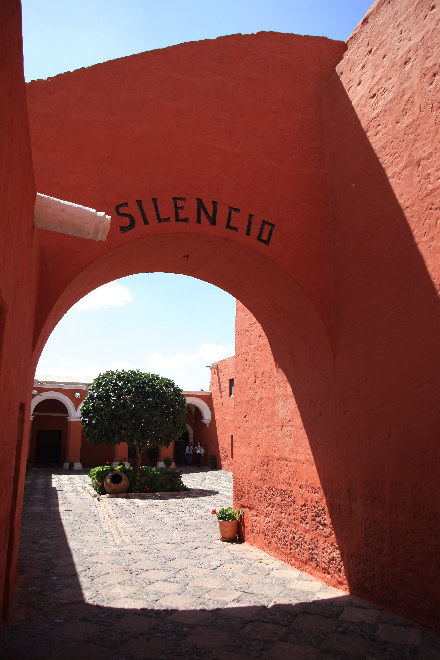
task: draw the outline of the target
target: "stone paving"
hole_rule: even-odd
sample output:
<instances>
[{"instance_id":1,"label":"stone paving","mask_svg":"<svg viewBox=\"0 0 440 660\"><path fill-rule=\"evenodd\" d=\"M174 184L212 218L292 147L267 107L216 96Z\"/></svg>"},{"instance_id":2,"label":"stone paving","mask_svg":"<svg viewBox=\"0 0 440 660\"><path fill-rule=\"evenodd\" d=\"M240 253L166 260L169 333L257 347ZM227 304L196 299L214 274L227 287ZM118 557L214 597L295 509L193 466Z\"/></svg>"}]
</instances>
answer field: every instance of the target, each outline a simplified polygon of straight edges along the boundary
<instances>
[{"instance_id":1,"label":"stone paving","mask_svg":"<svg viewBox=\"0 0 440 660\"><path fill-rule=\"evenodd\" d=\"M89 659L181 658L192 660L229 660L247 658L308 660L317 658L366 659L382 658L440 660L440 637L394 616L362 600L332 588L244 543L224 543L219 540L217 520L210 509L232 504L232 475L226 472L184 468L184 481L192 490L182 494L155 494L125 498L93 498L87 474L33 469L26 480L18 581L12 620L1 633L0 658Z\"/></svg>"}]
</instances>

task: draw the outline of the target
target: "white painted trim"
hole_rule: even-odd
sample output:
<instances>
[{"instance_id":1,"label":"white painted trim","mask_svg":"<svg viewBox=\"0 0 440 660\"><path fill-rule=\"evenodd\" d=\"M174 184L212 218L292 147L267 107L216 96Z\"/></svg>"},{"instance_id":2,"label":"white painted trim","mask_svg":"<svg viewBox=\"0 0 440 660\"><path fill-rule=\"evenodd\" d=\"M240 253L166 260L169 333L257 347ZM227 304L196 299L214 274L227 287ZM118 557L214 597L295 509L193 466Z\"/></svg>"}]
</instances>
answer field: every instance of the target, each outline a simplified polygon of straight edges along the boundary
<instances>
[{"instance_id":1,"label":"white painted trim","mask_svg":"<svg viewBox=\"0 0 440 660\"><path fill-rule=\"evenodd\" d=\"M191 404L197 407L201 411L202 417L202 421L208 428L211 421L211 411L208 405L204 401L197 397L185 397L186 399L187 405Z\"/></svg>"},{"instance_id":2,"label":"white painted trim","mask_svg":"<svg viewBox=\"0 0 440 660\"><path fill-rule=\"evenodd\" d=\"M52 391L48 391L39 394L33 397L31 405L31 415L33 415L35 407L44 400L49 400L54 399L59 401L65 405L67 409L67 413L68 421L80 421L81 417L81 409L83 402L80 403L77 409L69 398L60 392ZM192 405L196 407L201 411L202 417L202 421L208 428L211 421L211 411L208 405L201 399L197 397L185 397L187 405ZM57 413L46 413L50 415L54 415ZM34 414L39 415L38 411Z\"/></svg>"},{"instance_id":3,"label":"white painted trim","mask_svg":"<svg viewBox=\"0 0 440 660\"><path fill-rule=\"evenodd\" d=\"M63 417L67 417L67 411L64 413L49 413L34 411L34 416L44 416Z\"/></svg>"},{"instance_id":4,"label":"white painted trim","mask_svg":"<svg viewBox=\"0 0 440 660\"><path fill-rule=\"evenodd\" d=\"M66 406L67 410L67 414L68 418L79 418L76 410L72 402L68 397L63 394L59 392L53 391L49 391L37 395L32 399L31 406L31 415L33 415L35 407L40 403L45 400L49 400L54 399L62 403Z\"/></svg>"},{"instance_id":5,"label":"white painted trim","mask_svg":"<svg viewBox=\"0 0 440 660\"><path fill-rule=\"evenodd\" d=\"M49 381L40 381L34 378L34 388L38 388L42 389L51 390L51 388L61 389L78 390L87 390L91 383L69 382L64 382L51 380Z\"/></svg>"},{"instance_id":6,"label":"white painted trim","mask_svg":"<svg viewBox=\"0 0 440 660\"><path fill-rule=\"evenodd\" d=\"M34 226L48 230L99 241L105 241L110 228L111 216L107 216L104 212L98 212L93 209L38 193L37 192L34 210Z\"/></svg>"}]
</instances>

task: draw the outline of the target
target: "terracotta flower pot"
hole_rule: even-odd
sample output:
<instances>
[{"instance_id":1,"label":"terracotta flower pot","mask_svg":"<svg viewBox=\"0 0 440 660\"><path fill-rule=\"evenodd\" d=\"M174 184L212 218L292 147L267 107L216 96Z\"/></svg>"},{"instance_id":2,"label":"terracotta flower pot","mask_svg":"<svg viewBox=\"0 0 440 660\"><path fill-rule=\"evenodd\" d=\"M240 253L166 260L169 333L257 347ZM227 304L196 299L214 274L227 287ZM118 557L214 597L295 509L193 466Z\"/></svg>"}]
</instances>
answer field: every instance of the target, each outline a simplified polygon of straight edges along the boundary
<instances>
[{"instance_id":1,"label":"terracotta flower pot","mask_svg":"<svg viewBox=\"0 0 440 660\"><path fill-rule=\"evenodd\" d=\"M225 521L219 520L220 540L223 541L235 541L237 537L238 527L238 520L229 521Z\"/></svg>"},{"instance_id":2,"label":"terracotta flower pot","mask_svg":"<svg viewBox=\"0 0 440 660\"><path fill-rule=\"evenodd\" d=\"M123 473L115 470L109 473L108 473L104 480L104 488L108 494L114 494L123 493L127 492L129 486L129 482L127 476Z\"/></svg>"}]
</instances>

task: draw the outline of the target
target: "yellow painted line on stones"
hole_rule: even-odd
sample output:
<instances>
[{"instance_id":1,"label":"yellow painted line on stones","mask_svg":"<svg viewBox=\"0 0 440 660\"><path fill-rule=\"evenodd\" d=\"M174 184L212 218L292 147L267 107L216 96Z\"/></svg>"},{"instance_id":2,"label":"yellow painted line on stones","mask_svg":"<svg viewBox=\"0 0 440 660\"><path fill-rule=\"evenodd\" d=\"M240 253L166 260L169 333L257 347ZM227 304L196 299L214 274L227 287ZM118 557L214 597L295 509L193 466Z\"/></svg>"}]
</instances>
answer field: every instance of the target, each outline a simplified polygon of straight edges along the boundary
<instances>
[{"instance_id":1,"label":"yellow painted line on stones","mask_svg":"<svg viewBox=\"0 0 440 660\"><path fill-rule=\"evenodd\" d=\"M123 545L123 539L119 531L115 522L112 514L105 499L97 498L93 498L98 511L98 513L104 528L114 540L115 544L119 545Z\"/></svg>"}]
</instances>

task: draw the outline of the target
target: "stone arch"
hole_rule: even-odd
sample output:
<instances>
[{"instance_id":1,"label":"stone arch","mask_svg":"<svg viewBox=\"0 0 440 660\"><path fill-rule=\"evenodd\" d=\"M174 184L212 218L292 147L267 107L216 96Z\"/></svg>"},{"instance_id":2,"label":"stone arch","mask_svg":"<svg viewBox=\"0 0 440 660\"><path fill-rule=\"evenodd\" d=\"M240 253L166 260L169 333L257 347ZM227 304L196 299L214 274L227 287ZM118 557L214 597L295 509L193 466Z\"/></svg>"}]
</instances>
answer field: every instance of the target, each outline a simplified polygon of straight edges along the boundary
<instances>
[{"instance_id":1,"label":"stone arch","mask_svg":"<svg viewBox=\"0 0 440 660\"><path fill-rule=\"evenodd\" d=\"M107 240L101 243L35 228L35 235L45 259L41 268L33 338L33 363L34 369L46 340L64 313L79 299L102 284L127 275L142 272L164 272L189 275L218 286L238 299L259 323L247 328L270 346L263 357L276 389L288 402L286 413L281 406L273 406L273 418L295 416L294 432L300 435L313 488L317 488L316 466L324 483L334 478L328 452L335 439L333 349L333 305L332 220L326 175L326 148L321 93L343 53L344 44L289 35L264 34L230 37L146 53L29 84L27 96L37 191L86 206L113 216ZM254 420L267 414L251 397L246 403L252 414L236 415L249 448L261 432ZM241 405L237 378L234 409ZM283 479L288 482L292 472L285 467ZM307 61L307 76L297 61ZM237 478L237 498L243 490ZM206 424L210 415L201 413Z\"/></svg>"},{"instance_id":2,"label":"stone arch","mask_svg":"<svg viewBox=\"0 0 440 660\"><path fill-rule=\"evenodd\" d=\"M199 409L201 413L202 417L201 421L208 428L211 421L211 411L208 405L201 399L197 397L185 397L186 399L187 405L193 405Z\"/></svg>"},{"instance_id":3,"label":"stone arch","mask_svg":"<svg viewBox=\"0 0 440 660\"><path fill-rule=\"evenodd\" d=\"M273 33L220 38L136 55L29 84L27 91L37 189L49 195L98 209L112 215L112 225L105 244L89 241L86 249L76 249L82 240L38 229L37 234L50 264L51 253L59 266L68 265L70 271L55 284L49 268L42 276L34 337L36 355L62 314L78 299L101 284L134 272L167 272L191 275L221 287L241 300L263 324L276 308L277 316L274 325L285 325L285 311L293 310L292 291L299 287L326 326L330 323L331 275L330 253L326 247L329 218L327 188L321 177L326 165L323 142L321 154L316 143L324 138L316 128L322 121L320 90L344 52L344 45L324 39L311 39ZM273 98L284 99L277 107L277 123L284 131L274 131ZM307 83L296 61L308 60ZM292 117L292 108L299 104L308 110ZM164 89L163 79L176 81L170 99L171 87ZM273 68L274 53L279 53L283 66ZM253 66L236 66L244 55ZM64 167L67 152L75 174ZM273 71L267 85L261 86L269 68ZM175 112L176 92L182 112ZM278 273L269 274L271 264L278 268ZM119 80L117 95L112 81Z\"/></svg>"},{"instance_id":4,"label":"stone arch","mask_svg":"<svg viewBox=\"0 0 440 660\"><path fill-rule=\"evenodd\" d=\"M320 473L320 483L310 484L298 498L307 514L296 535L271 522L274 538L261 537L275 555L295 539L306 548L311 573L318 571L321 556L324 580L335 571L334 586L344 583L341 561L346 562L350 591L432 626L438 626L438 612L430 605L438 596L438 554L430 523L438 515L439 485L435 457L438 447L438 295L438 253L431 249L437 227L434 206L426 213L437 161L423 147L436 141L430 98L436 102L429 53L439 17L434 11L428 21L421 2L409 22L403 19L410 0L405 0L400 16L395 3L377 3L347 43L283 34L237 36L182 45L118 60L28 85L28 125L23 80L19 11L10 12L12 30L6 30L12 57L6 61L6 79L14 93L3 107L15 117L2 169L9 183L22 192L7 199L4 249L12 257L5 262L5 298L9 307L2 376L4 419L8 421L21 398L29 395L34 362L61 314L88 290L115 277L115 272L94 272L89 283L80 274L111 252L122 274L124 267L118 243L118 221L106 246L88 245L78 239L56 239L47 231L31 228L34 187L28 133L30 128L37 190L111 213L119 207L125 239L142 229L157 249L157 237L204 233L206 241L199 251L189 241L162 244L168 256L158 266L214 282L237 296L261 323L278 370L272 380L278 386L280 369L285 373L308 433L301 446L293 436L298 456L309 441ZM5 572L0 570L8 607L15 578L23 477L17 467L10 499L7 492L1 509L2 521L11 525ZM426 36L411 69L419 72L416 93L425 99L407 119L417 123L417 139L397 121L408 100L399 90L412 88L414 77L402 66L407 40L416 41L422 27ZM214 229L213 207L204 227L188 222L180 200L195 194L205 201L222 199L227 221ZM173 202L165 213L143 218L138 200L157 200L163 191ZM386 92L389 77L399 82L384 109L369 101L370 80ZM266 261L238 259L230 244L247 241ZM408 37L399 47L382 37L397 21L404 22ZM276 226L270 245L259 242L258 218L269 218ZM15 437L6 423L1 438L7 465L12 466ZM413 187L396 166L396 153L405 155L409 174L425 164ZM288 502L277 478L265 471L261 477L273 480L278 501ZM133 267L151 271L158 263L148 254ZM299 460L289 474L303 486L304 467ZM238 502L251 490L245 481L233 488ZM415 508L426 514L412 517L407 494L414 493ZM416 598L421 583L433 586L427 598ZM415 411L422 445L412 442ZM238 227L236 209L252 208ZM333 398L333 357L335 362L337 397ZM337 433L332 432L332 407L337 415ZM422 540L416 553L408 538ZM307 528L324 534L306 539ZM335 514L328 526L325 504ZM246 527L258 529L264 515ZM393 507L383 506L391 489ZM289 453L277 455L279 468ZM348 55L335 71L345 49ZM392 550L400 547L399 563ZM361 68L363 85L357 85Z\"/></svg>"},{"instance_id":5,"label":"stone arch","mask_svg":"<svg viewBox=\"0 0 440 660\"><path fill-rule=\"evenodd\" d=\"M79 418L81 418L81 412L82 406L84 402L84 398L78 406L76 410L76 416Z\"/></svg>"},{"instance_id":6,"label":"stone arch","mask_svg":"<svg viewBox=\"0 0 440 660\"><path fill-rule=\"evenodd\" d=\"M73 404L71 400L65 395L60 392L52 391L47 391L39 394L33 397L31 404L31 415L32 415L36 406L43 401L47 400L54 399L64 404L67 410L67 418L75 418L79 417L78 413Z\"/></svg>"}]
</instances>

